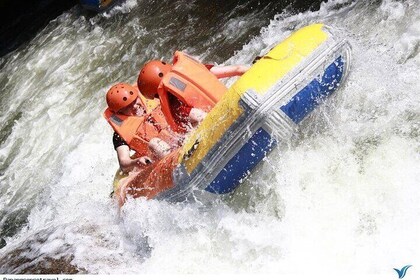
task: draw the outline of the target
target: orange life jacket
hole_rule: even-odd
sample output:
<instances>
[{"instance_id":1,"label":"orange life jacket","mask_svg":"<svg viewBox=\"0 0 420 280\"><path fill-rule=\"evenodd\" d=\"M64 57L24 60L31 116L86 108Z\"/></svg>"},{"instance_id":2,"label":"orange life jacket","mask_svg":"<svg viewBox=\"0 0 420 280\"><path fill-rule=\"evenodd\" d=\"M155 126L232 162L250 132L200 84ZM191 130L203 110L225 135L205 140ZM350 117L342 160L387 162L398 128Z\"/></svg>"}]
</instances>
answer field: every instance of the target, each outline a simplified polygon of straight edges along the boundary
<instances>
[{"instance_id":1,"label":"orange life jacket","mask_svg":"<svg viewBox=\"0 0 420 280\"><path fill-rule=\"evenodd\" d=\"M105 118L114 130L128 145L132 150L136 151L138 156L142 156L146 155L152 157L148 146L150 139L157 137L165 141L170 145L174 145L176 140L172 133L168 130L169 127L163 114L158 105L151 113L141 116L130 116L113 113L108 107L103 114Z\"/></svg>"},{"instance_id":2,"label":"orange life jacket","mask_svg":"<svg viewBox=\"0 0 420 280\"><path fill-rule=\"evenodd\" d=\"M185 132L185 128L180 126L172 107L171 100L173 100L173 96L187 106L200 109L208 113L221 98L227 90L224 84L220 82L216 76L210 72L208 68L194 59L186 55L181 52L177 51L174 56L172 69L163 78L158 88L158 92L162 109L168 123L175 132Z\"/></svg>"}]
</instances>

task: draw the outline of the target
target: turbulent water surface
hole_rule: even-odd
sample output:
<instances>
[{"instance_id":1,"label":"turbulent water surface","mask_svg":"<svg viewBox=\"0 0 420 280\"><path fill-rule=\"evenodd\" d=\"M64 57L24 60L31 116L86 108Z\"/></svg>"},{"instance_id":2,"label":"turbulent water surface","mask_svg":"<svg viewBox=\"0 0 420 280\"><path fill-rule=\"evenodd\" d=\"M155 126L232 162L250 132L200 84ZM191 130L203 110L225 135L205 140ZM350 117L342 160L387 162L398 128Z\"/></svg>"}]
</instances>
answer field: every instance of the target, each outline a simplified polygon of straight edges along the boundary
<instances>
[{"instance_id":1,"label":"turbulent water surface","mask_svg":"<svg viewBox=\"0 0 420 280\"><path fill-rule=\"evenodd\" d=\"M102 15L86 16L77 6L54 20L28 44L0 59L0 244L0 273L74 272L89 273L193 273L228 272L323 273L327 271L342 274L356 273L395 274L392 268L413 265L407 274L420 275L420 232L420 161L419 155L420 65L420 5L418 0L394 1L329 1L313 8L259 1L152 1L130 0ZM299 139L274 151L249 179L232 195L216 199L210 203L190 203L176 204L163 201L129 200L120 213L109 193L117 162L111 139L112 131L101 115L105 107L104 93L112 85L119 81L134 82L139 69L145 61L155 58L169 59L177 48L206 61L222 64L251 63L254 57L264 53L294 30L315 22L328 24L347 37L352 46L352 66L346 84L318 111L305 121Z\"/></svg>"}]
</instances>

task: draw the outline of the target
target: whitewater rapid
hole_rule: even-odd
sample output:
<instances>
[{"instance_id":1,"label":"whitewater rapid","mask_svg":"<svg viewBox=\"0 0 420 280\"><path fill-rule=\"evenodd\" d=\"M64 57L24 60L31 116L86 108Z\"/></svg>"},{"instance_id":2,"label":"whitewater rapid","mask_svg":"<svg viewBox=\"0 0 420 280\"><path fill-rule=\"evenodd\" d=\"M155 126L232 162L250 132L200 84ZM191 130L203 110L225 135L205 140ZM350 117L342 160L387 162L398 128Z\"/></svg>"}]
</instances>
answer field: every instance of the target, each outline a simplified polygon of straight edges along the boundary
<instances>
[{"instance_id":1,"label":"whitewater rapid","mask_svg":"<svg viewBox=\"0 0 420 280\"><path fill-rule=\"evenodd\" d=\"M419 143L420 105L420 5L418 0L357 2L338 0L322 4L319 10L294 14L286 12L280 13L243 45L233 50L238 37L245 38L244 30L253 26L260 20L261 13L234 17L218 29L209 29L209 38L185 28L186 43L168 36L153 40L164 28L150 28L154 19L138 12L139 2L131 0L101 16L83 17L73 10L54 21L26 47L1 60L0 206L2 234L7 245L0 249L0 256L9 256L14 252L28 260L17 265L7 261L0 269L1 273L17 273L48 258L63 259L85 273L210 273L257 272L323 274L327 271L343 275L362 273L397 276L392 268L412 264L406 276L415 277L420 275L420 171ZM121 81L134 82L139 68L149 57L169 58L172 50L165 47L176 42L183 49L202 59L225 63L251 63L255 56L263 54L293 31L314 22L323 22L345 35L352 46L351 70L345 85L304 123L299 138L276 149L235 193L206 203L173 204L163 201L129 200L120 212L109 194L117 163L111 140L112 130L101 115L106 106L104 94L113 83ZM226 56L215 45L224 43L232 55ZM193 5L176 3L176 9L194 9ZM184 19L193 25L196 19L191 17ZM195 47L187 46L196 40L201 43Z\"/></svg>"}]
</instances>

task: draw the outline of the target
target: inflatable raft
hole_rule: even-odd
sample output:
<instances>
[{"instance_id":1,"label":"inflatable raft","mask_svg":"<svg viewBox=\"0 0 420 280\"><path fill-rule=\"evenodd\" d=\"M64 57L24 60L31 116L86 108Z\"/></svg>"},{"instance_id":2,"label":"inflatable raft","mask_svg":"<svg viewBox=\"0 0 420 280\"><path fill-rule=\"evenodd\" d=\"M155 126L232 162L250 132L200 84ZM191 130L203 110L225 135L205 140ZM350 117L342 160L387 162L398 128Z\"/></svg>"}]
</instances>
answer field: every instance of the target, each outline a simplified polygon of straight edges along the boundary
<instances>
[{"instance_id":1,"label":"inflatable raft","mask_svg":"<svg viewBox=\"0 0 420 280\"><path fill-rule=\"evenodd\" d=\"M188 195L197 190L218 194L224 194L234 191L238 186L267 155L275 147L282 142L289 141L297 132L302 121L328 97L342 85L349 70L350 54L350 46L345 40L333 34L333 30L322 24L314 24L296 31L255 63L251 68L233 84L200 125L187 139L183 146L159 162L150 166L139 186L131 186L129 194L151 198L175 200L185 199ZM118 188L120 181L118 175L114 184L117 192L127 191Z\"/></svg>"},{"instance_id":2,"label":"inflatable raft","mask_svg":"<svg viewBox=\"0 0 420 280\"><path fill-rule=\"evenodd\" d=\"M106 10L112 7L116 2L116 0L80 0L80 3L85 9L97 12L101 12Z\"/></svg>"}]
</instances>

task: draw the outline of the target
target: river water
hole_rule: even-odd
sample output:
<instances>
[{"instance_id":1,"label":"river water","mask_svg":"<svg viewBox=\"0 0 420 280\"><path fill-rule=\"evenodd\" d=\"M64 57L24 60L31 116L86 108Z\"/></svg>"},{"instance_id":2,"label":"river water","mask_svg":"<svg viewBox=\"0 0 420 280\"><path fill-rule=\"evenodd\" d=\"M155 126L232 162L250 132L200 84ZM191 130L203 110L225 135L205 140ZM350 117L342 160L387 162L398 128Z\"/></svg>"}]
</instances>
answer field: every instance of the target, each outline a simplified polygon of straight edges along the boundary
<instances>
[{"instance_id":1,"label":"river water","mask_svg":"<svg viewBox=\"0 0 420 280\"><path fill-rule=\"evenodd\" d=\"M0 246L0 273L136 273L207 273L260 272L322 274L327 272L345 276L352 273L396 275L392 268L412 264L407 276L420 275L420 229L420 156L419 136L420 110L420 3L416 0L351 1L337 0L310 7L294 3L289 5L267 1L151 1L129 0L102 15L86 15L76 6L54 20L29 43L0 59ZM129 200L120 213L109 194L117 163L111 140L112 130L101 115L106 106L104 96L110 86L119 81L134 82L140 67L145 61L155 58L169 59L175 50L183 50L204 61L221 64L250 63L296 29L315 22L323 22L348 38L352 46L352 65L346 84L304 123L297 140L275 150L240 187L233 195L217 198L207 204L195 203L175 204L163 201Z\"/></svg>"}]
</instances>

